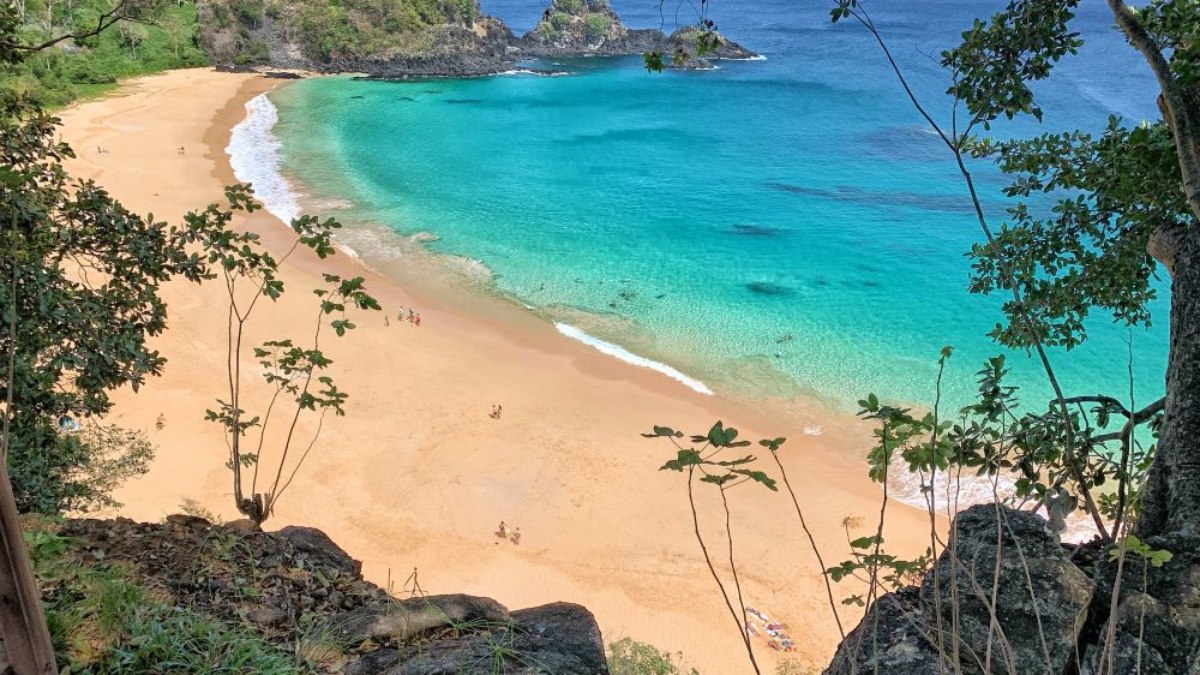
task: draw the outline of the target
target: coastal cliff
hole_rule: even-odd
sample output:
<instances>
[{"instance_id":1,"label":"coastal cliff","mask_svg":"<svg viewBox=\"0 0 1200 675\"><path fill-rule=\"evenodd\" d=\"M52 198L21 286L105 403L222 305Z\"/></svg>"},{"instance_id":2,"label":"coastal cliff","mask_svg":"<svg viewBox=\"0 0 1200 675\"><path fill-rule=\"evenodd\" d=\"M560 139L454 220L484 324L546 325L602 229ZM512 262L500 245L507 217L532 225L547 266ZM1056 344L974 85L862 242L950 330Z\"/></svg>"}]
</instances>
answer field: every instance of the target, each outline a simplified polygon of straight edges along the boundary
<instances>
[{"instance_id":1,"label":"coastal cliff","mask_svg":"<svg viewBox=\"0 0 1200 675\"><path fill-rule=\"evenodd\" d=\"M199 4L200 41L216 66L233 69L281 69L329 73L348 72L386 79L413 77L463 77L493 74L511 69L519 59L633 55L656 51L672 55L670 67L693 69L712 67L707 58L754 59L755 53L721 37L716 40L716 48L701 56L697 41L702 29L694 26L681 28L669 36L656 29L628 29L606 0L553 0L533 30L518 38L500 19L484 15L475 0L349 0L335 5L304 0L205 0Z\"/></svg>"}]
</instances>

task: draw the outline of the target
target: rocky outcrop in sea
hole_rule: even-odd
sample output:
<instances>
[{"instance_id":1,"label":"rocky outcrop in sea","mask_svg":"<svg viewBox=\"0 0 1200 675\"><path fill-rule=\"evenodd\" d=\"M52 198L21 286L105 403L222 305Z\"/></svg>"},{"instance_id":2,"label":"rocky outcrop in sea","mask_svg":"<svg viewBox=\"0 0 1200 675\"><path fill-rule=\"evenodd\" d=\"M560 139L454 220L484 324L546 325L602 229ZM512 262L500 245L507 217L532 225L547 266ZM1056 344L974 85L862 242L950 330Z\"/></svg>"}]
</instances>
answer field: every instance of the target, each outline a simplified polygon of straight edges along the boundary
<instances>
[{"instance_id":1,"label":"rocky outcrop in sea","mask_svg":"<svg viewBox=\"0 0 1200 675\"><path fill-rule=\"evenodd\" d=\"M200 39L218 69L361 74L371 78L400 79L419 77L473 77L509 71L522 59L636 55L653 52L664 53L667 67L686 69L712 68L711 59L755 59L755 53L719 35L711 52L699 54L698 38L704 31L696 26L684 27L668 35L657 29L629 29L605 0L553 0L532 32L518 37L498 18L483 15L477 2L469 12L438 17L436 22L396 31L387 26L404 18L388 15L377 17L363 10L313 4L315 0L285 0L267 5L264 0L203 0L199 5ZM355 26L348 34L337 26Z\"/></svg>"}]
</instances>

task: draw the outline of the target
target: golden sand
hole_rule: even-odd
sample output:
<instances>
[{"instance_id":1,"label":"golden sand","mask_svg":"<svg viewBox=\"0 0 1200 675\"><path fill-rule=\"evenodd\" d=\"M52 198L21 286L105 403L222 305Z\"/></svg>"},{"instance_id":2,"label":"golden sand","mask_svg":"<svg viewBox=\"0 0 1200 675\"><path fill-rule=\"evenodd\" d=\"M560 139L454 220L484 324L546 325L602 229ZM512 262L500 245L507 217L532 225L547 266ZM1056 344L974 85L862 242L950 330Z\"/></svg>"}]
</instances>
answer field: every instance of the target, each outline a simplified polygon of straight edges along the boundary
<instances>
[{"instance_id":1,"label":"golden sand","mask_svg":"<svg viewBox=\"0 0 1200 675\"><path fill-rule=\"evenodd\" d=\"M665 442L640 437L655 423L703 432L718 418L742 429L743 437L788 436L782 455L828 565L842 561L847 550L843 519L858 517L857 538L875 527L881 491L867 480L861 457L871 442L865 425L802 401L797 412L775 416L719 396L703 396L660 374L621 362L561 336L545 321L470 288L423 287L380 277L342 255L329 262L297 255L282 270L289 292L279 304L265 306L251 323L250 344L311 333L316 273L331 266L343 274L362 274L385 308L416 306L423 319L420 329L373 314L355 315L361 327L342 339L324 339L338 385L351 395L346 418L328 419L319 443L267 529L295 523L319 527L364 564L364 574L375 583L401 582L416 568L425 592L487 595L514 609L562 600L584 604L596 614L607 641L628 636L683 655L706 675L750 672L738 634L699 553L681 475L657 470L674 453ZM65 110L63 136L80 155L68 165L75 176L94 178L134 211L177 222L183 213L221 199L223 185L234 182L224 149L247 100L281 82L256 76L188 69L134 80L114 96ZM169 360L166 372L135 393L120 391L109 422L146 431L160 448L150 473L120 490L124 516L159 520L189 498L230 520L236 517L221 430L201 417L225 391L225 303L221 286L172 282L163 289L171 314L170 329L152 342ZM754 645L766 672L784 656L817 668L829 658L839 641L816 563L785 494L746 485L731 492L736 549L745 601L786 624L799 649L789 656L771 652L760 637ZM926 516L899 505L889 509L888 548L915 555L929 542ZM716 557L723 559L723 517L716 495L703 490L699 516ZM288 246L290 233L261 210L237 224L260 233L276 252ZM520 544L502 541L493 534L502 520L521 529ZM806 425L824 428L821 436L805 435ZM501 419L489 417L494 404L504 405Z\"/></svg>"}]
</instances>

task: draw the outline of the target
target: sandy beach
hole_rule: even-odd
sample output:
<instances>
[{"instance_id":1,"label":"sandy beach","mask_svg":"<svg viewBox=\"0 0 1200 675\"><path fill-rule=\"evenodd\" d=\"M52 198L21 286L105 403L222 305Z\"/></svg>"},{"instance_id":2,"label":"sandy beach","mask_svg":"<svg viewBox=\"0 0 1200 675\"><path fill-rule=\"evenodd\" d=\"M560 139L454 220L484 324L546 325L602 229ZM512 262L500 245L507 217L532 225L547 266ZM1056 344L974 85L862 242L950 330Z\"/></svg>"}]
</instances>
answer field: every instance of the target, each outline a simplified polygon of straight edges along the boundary
<instances>
[{"instance_id":1,"label":"sandy beach","mask_svg":"<svg viewBox=\"0 0 1200 675\"><path fill-rule=\"evenodd\" d=\"M365 576L379 584L395 581L397 593L415 567L425 592L485 594L514 609L556 601L580 602L596 614L607 641L629 636L683 656L704 675L750 672L739 638L696 545L682 475L657 469L675 453L667 442L640 437L656 423L701 433L720 418L749 438L788 436L782 456L828 565L847 558L845 518L859 519L849 534L859 537L874 529L882 491L866 479L867 425L814 403L791 402L786 415L771 414L776 408L702 395L657 372L629 365L560 335L552 325L447 274L432 274L432 257L382 277L343 255L325 261L297 254L282 270L288 294L253 318L248 343L309 335L316 312L311 290L324 270L366 277L369 290L391 313L398 304L421 311L422 327L385 321L382 313L356 313L360 328L341 339L323 339L337 385L350 395L345 418L327 418L318 444L266 527L304 524L322 529L364 565ZM245 101L283 82L250 75L187 70L133 80L114 96L64 110L63 136L79 155L67 165L75 177L95 179L132 210L172 222L221 198L223 185L235 182L225 151L231 128L245 117ZM222 430L202 417L224 392L226 298L220 286L172 282L162 290L170 309L170 329L152 342L169 360L165 374L135 393L119 391L110 423L146 431L160 449L150 473L121 489L122 516L158 521L190 499L226 519L236 518ZM783 655L771 651L760 637L754 644L767 673L784 657L819 670L839 641L816 563L786 495L746 485L732 493L732 523L746 601L789 627L798 651ZM929 543L926 515L899 505L888 509L887 547L899 555L917 555ZM290 246L290 231L262 210L238 221L238 227L259 232L275 252ZM718 498L704 490L700 513L704 534L719 543L724 527ZM502 541L493 534L502 520L521 529L520 544ZM265 406L266 388L255 382L247 409ZM500 420L488 416L494 404L504 405ZM843 622L851 626L858 616L848 609ZM840 599L857 589L834 588Z\"/></svg>"}]
</instances>

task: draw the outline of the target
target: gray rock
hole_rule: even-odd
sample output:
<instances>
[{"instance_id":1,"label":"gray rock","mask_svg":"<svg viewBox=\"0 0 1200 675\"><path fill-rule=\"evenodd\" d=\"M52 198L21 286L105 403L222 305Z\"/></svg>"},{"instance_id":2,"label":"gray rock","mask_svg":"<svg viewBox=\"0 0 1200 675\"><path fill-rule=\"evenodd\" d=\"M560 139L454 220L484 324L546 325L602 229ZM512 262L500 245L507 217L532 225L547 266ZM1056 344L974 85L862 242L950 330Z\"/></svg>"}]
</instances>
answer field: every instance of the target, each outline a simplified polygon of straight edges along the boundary
<instances>
[{"instance_id":1,"label":"gray rock","mask_svg":"<svg viewBox=\"0 0 1200 675\"><path fill-rule=\"evenodd\" d=\"M932 573L926 575L920 591L928 623L935 626L939 610L944 631L958 634L964 647L960 661L965 672L1020 673L1060 673L1067 665L1086 619L1093 592L1092 580L1068 560L1056 535L1049 530L1045 520L1034 513L982 504L960 513L955 520L956 537L954 550L942 552ZM951 599L956 593L958 626L953 629L954 609ZM994 605L997 628L993 623L990 609Z\"/></svg>"},{"instance_id":2,"label":"gray rock","mask_svg":"<svg viewBox=\"0 0 1200 675\"><path fill-rule=\"evenodd\" d=\"M916 588L906 588L899 592L882 596L865 615L859 626L849 633L839 647L829 667L824 671L825 675L855 675L879 672L889 675L941 675L954 671L939 655L929 638L934 632L925 623L919 604L919 594Z\"/></svg>"},{"instance_id":3,"label":"gray rock","mask_svg":"<svg viewBox=\"0 0 1200 675\"><path fill-rule=\"evenodd\" d=\"M368 653L356 660L344 666L342 670L342 675L383 675L398 664L402 658L402 654L399 650L392 648L381 648Z\"/></svg>"},{"instance_id":4,"label":"gray rock","mask_svg":"<svg viewBox=\"0 0 1200 675\"><path fill-rule=\"evenodd\" d=\"M827 673L831 675L883 671L891 675L921 675L946 672L979 673L1063 673L1072 662L1075 647L1086 622L1094 586L1081 569L1070 563L1055 534L1048 530L1045 520L1034 514L989 504L970 508L956 516L953 548L943 552L918 589L913 587L882 597L841 645ZM943 663L957 652L959 664Z\"/></svg>"},{"instance_id":5,"label":"gray rock","mask_svg":"<svg viewBox=\"0 0 1200 675\"><path fill-rule=\"evenodd\" d=\"M320 567L328 566L339 570L352 577L358 577L361 573L361 562L354 559L336 544L323 532L314 528L294 526L288 526L276 532L274 536L290 543L301 558L309 557Z\"/></svg>"},{"instance_id":6,"label":"gray rock","mask_svg":"<svg viewBox=\"0 0 1200 675\"><path fill-rule=\"evenodd\" d=\"M593 614L582 605L560 602L514 612L510 615L517 627L525 632L520 641L525 651L541 654L540 663L554 667L548 672L563 673L607 673L607 667L602 636Z\"/></svg>"},{"instance_id":7,"label":"gray rock","mask_svg":"<svg viewBox=\"0 0 1200 675\"><path fill-rule=\"evenodd\" d=\"M1200 537L1181 533L1172 533L1167 535L1147 538L1144 543L1152 549L1171 551L1172 559L1160 568L1149 565L1137 555L1127 554L1122 570L1122 581L1116 614L1115 638L1111 655L1113 672L1124 673L1200 675ZM1104 557L1099 566L1100 587L1097 596L1098 640L1087 649L1084 673L1110 672L1106 662L1110 657L1106 651L1112 594L1118 565Z\"/></svg>"},{"instance_id":8,"label":"gray rock","mask_svg":"<svg viewBox=\"0 0 1200 675\"><path fill-rule=\"evenodd\" d=\"M456 627L466 630L482 629L492 625L508 625L509 615L504 607L492 599L458 594L413 598L363 606L335 617L330 624L332 637L344 644L352 646L371 640L378 642L401 642L435 628Z\"/></svg>"},{"instance_id":9,"label":"gray rock","mask_svg":"<svg viewBox=\"0 0 1200 675\"><path fill-rule=\"evenodd\" d=\"M383 648L367 654L344 668L345 675L490 675L496 672L521 675L603 675L608 672L601 634L592 614L580 605L555 603L550 605L514 612L506 622L476 622L477 629L432 641L393 649Z\"/></svg>"},{"instance_id":10,"label":"gray rock","mask_svg":"<svg viewBox=\"0 0 1200 675\"><path fill-rule=\"evenodd\" d=\"M262 626L274 626L284 624L288 617L287 613L284 609L277 607L265 606L261 606L250 609L246 615L247 620Z\"/></svg>"},{"instance_id":11,"label":"gray rock","mask_svg":"<svg viewBox=\"0 0 1200 675\"><path fill-rule=\"evenodd\" d=\"M167 523L188 529L207 530L212 524L206 519L201 517L184 514L171 514L166 517Z\"/></svg>"}]
</instances>

